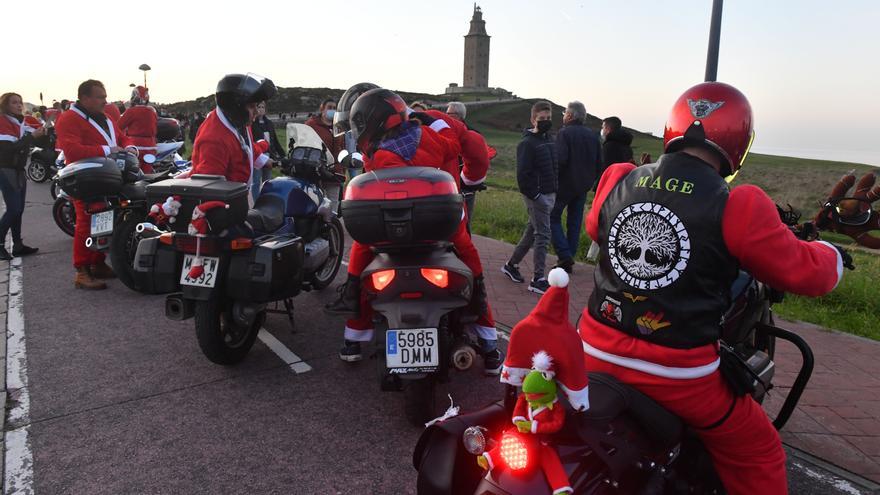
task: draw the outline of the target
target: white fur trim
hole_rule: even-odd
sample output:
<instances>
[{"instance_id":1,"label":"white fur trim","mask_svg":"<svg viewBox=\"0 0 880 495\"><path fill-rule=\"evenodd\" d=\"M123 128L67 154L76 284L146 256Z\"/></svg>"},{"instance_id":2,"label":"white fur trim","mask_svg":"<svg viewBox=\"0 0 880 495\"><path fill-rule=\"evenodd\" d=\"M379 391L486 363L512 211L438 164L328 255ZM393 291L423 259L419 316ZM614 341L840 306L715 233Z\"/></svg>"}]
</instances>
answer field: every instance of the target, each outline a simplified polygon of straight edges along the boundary
<instances>
[{"instance_id":1,"label":"white fur trim","mask_svg":"<svg viewBox=\"0 0 880 495\"><path fill-rule=\"evenodd\" d=\"M589 399L588 386L580 390L572 390L557 380L557 384L566 395L571 406L578 411L586 411L590 408Z\"/></svg>"},{"instance_id":2,"label":"white fur trim","mask_svg":"<svg viewBox=\"0 0 880 495\"><path fill-rule=\"evenodd\" d=\"M531 432L532 434L536 434L537 433L538 421L536 420L532 420L531 425Z\"/></svg>"},{"instance_id":3,"label":"white fur trim","mask_svg":"<svg viewBox=\"0 0 880 495\"><path fill-rule=\"evenodd\" d=\"M103 145L102 148L105 156L109 156L111 152L111 148L109 146Z\"/></svg>"},{"instance_id":4,"label":"white fur trim","mask_svg":"<svg viewBox=\"0 0 880 495\"><path fill-rule=\"evenodd\" d=\"M552 492L552 495L558 495L565 492L572 492L573 494L573 490L570 486L566 486L558 489Z\"/></svg>"},{"instance_id":5,"label":"white fur trim","mask_svg":"<svg viewBox=\"0 0 880 495\"><path fill-rule=\"evenodd\" d=\"M545 351L541 350L536 353L532 356L532 365L533 369L538 371L545 372L550 371L553 361L551 356Z\"/></svg>"},{"instance_id":6,"label":"white fur trim","mask_svg":"<svg viewBox=\"0 0 880 495\"><path fill-rule=\"evenodd\" d=\"M512 418L512 422L515 426L516 421L526 421L529 419L523 416L516 416Z\"/></svg>"},{"instance_id":7,"label":"white fur trim","mask_svg":"<svg viewBox=\"0 0 880 495\"><path fill-rule=\"evenodd\" d=\"M503 364L500 381L514 386L521 386L524 378L532 370L525 368L508 367ZM507 379L504 378L505 374L509 375Z\"/></svg>"},{"instance_id":8,"label":"white fur trim","mask_svg":"<svg viewBox=\"0 0 880 495\"><path fill-rule=\"evenodd\" d=\"M255 167L256 168L260 169L269 161L270 157L268 154L265 153L258 156L254 163Z\"/></svg>"},{"instance_id":9,"label":"white fur trim","mask_svg":"<svg viewBox=\"0 0 880 495\"><path fill-rule=\"evenodd\" d=\"M18 138L10 135L2 134L4 135L0 135L0 141L3 141L14 142L18 141Z\"/></svg>"},{"instance_id":10,"label":"white fur trim","mask_svg":"<svg viewBox=\"0 0 880 495\"><path fill-rule=\"evenodd\" d=\"M469 180L464 174L465 173L461 173L460 178L463 183L467 185L476 185L480 184L485 181L486 177L486 176L474 181L473 180Z\"/></svg>"},{"instance_id":11,"label":"white fur trim","mask_svg":"<svg viewBox=\"0 0 880 495\"><path fill-rule=\"evenodd\" d=\"M360 330L354 329L346 325L344 333L344 339L355 342L370 342L373 338L374 329Z\"/></svg>"},{"instance_id":12,"label":"white fur trim","mask_svg":"<svg viewBox=\"0 0 880 495\"><path fill-rule=\"evenodd\" d=\"M670 367L638 359L630 358L611 354L593 347L586 342L583 342L583 348L585 353L600 360L660 377L675 379L692 379L704 377L709 375L719 368L720 358L718 358L706 365L688 368L674 367Z\"/></svg>"},{"instance_id":13,"label":"white fur trim","mask_svg":"<svg viewBox=\"0 0 880 495\"><path fill-rule=\"evenodd\" d=\"M484 452L482 455L488 462L489 467L489 471L493 470L494 468L494 464L492 460L491 456L488 452Z\"/></svg>"},{"instance_id":14,"label":"white fur trim","mask_svg":"<svg viewBox=\"0 0 880 495\"><path fill-rule=\"evenodd\" d=\"M834 251L837 259L837 279L832 290L839 284L842 279L844 266L843 265L843 259L840 251L831 244L825 241L817 241L818 243L823 244L827 246Z\"/></svg>"},{"instance_id":15,"label":"white fur trim","mask_svg":"<svg viewBox=\"0 0 880 495\"><path fill-rule=\"evenodd\" d=\"M563 288L568 286L570 279L568 273L562 268L553 268L549 273L547 280L550 286Z\"/></svg>"},{"instance_id":16,"label":"white fur trim","mask_svg":"<svg viewBox=\"0 0 880 495\"><path fill-rule=\"evenodd\" d=\"M439 119L433 122L429 127L436 132L439 132L444 129L450 128L450 127L444 120L440 119Z\"/></svg>"}]
</instances>

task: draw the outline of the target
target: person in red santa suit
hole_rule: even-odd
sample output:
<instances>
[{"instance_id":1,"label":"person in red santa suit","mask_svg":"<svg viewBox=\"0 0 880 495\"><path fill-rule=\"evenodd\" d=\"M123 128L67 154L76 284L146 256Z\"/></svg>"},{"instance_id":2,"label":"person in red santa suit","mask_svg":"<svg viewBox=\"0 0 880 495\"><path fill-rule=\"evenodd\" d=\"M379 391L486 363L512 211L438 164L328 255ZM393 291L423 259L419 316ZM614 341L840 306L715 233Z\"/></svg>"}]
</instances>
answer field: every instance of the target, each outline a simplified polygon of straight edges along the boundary
<instances>
[{"instance_id":1,"label":"person in red santa suit","mask_svg":"<svg viewBox=\"0 0 880 495\"><path fill-rule=\"evenodd\" d=\"M137 147L141 158L140 167L146 173L153 173L152 165L143 161L144 154L156 154L157 130L158 115L156 111L149 103L149 90L143 86L138 86L133 89L131 97L131 105L118 120L118 125L128 138L131 144Z\"/></svg>"},{"instance_id":2,"label":"person in red santa suit","mask_svg":"<svg viewBox=\"0 0 880 495\"><path fill-rule=\"evenodd\" d=\"M460 152L459 142L450 127L443 121L422 113L409 114L417 120L408 120L408 111L405 102L396 94L386 89L376 88L365 92L355 101L350 111L351 127L359 150L365 154L365 171L404 166L431 166L447 172L455 178L459 175L457 158ZM362 359L360 342L371 341L373 332L371 312L363 304L360 283L361 274L374 257L368 246L353 241L349 259L348 280L341 290L339 299L325 306L327 313L358 315L347 322L345 330L345 344L340 352L340 359L351 362ZM473 327L481 346L486 374L497 375L500 371L503 355L497 348L497 331L487 299L480 257L466 230L466 215L462 211L462 222L451 240L459 257L471 270L474 276L474 292L470 309L481 316Z\"/></svg>"},{"instance_id":3,"label":"person in red santa suit","mask_svg":"<svg viewBox=\"0 0 880 495\"><path fill-rule=\"evenodd\" d=\"M665 127L664 154L657 163L637 167L629 163L612 164L601 177L595 199L585 223L588 234L601 248L601 261L595 272L595 288L579 322L587 370L609 373L647 395L684 420L697 433L708 450L725 489L730 495L787 494L785 456L779 436L763 410L749 395L737 396L719 372L720 321L731 300L731 287L740 267L775 289L816 297L832 291L840 281L847 254L829 243L800 241L781 221L773 201L758 187L746 184L731 190L724 178L737 174L753 140L752 110L746 96L730 85L709 81L686 90L674 104Z\"/></svg>"},{"instance_id":4,"label":"person in red santa suit","mask_svg":"<svg viewBox=\"0 0 880 495\"><path fill-rule=\"evenodd\" d=\"M250 74L230 74L222 78L218 83L215 96L217 106L206 118L199 128L193 145L192 160L192 173L220 175L231 181L246 183L250 188L254 170L273 165L268 153L262 153L263 148L254 146L251 124L257 114L257 103L271 99L278 91L270 79Z\"/></svg>"},{"instance_id":5,"label":"person in red santa suit","mask_svg":"<svg viewBox=\"0 0 880 495\"><path fill-rule=\"evenodd\" d=\"M106 91L103 84L96 80L88 80L80 84L78 91L78 100L65 112L60 115L55 123L56 135L56 147L64 153L66 164L89 158L107 156L123 151L122 146L128 145L127 138L120 133L115 123L102 112L106 103ZM108 286L100 280L114 278L116 273L104 262L105 254L91 250L84 243L90 235L91 216L87 213L83 201L73 200L76 213L76 224L73 247L73 262L76 270L75 287L94 290L104 289Z\"/></svg>"}]
</instances>

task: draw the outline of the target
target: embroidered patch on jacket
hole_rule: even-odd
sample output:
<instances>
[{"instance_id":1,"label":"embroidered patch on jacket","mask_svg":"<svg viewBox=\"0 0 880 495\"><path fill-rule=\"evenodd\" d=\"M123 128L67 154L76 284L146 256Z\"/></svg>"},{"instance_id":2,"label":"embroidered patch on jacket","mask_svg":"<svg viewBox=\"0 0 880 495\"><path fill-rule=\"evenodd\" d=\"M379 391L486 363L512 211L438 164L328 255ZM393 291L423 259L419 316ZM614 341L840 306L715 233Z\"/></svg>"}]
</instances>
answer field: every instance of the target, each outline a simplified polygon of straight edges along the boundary
<instances>
[{"instance_id":1,"label":"embroidered patch on jacket","mask_svg":"<svg viewBox=\"0 0 880 495\"><path fill-rule=\"evenodd\" d=\"M601 315L608 320L620 323L622 319L622 311L620 307L620 302L608 296L606 296L600 307Z\"/></svg>"},{"instance_id":2,"label":"embroidered patch on jacket","mask_svg":"<svg viewBox=\"0 0 880 495\"><path fill-rule=\"evenodd\" d=\"M658 330L671 326L671 322L663 321L664 312L654 313L649 311L640 317L636 319L636 324L640 332L644 335L648 335Z\"/></svg>"},{"instance_id":3,"label":"embroidered patch on jacket","mask_svg":"<svg viewBox=\"0 0 880 495\"><path fill-rule=\"evenodd\" d=\"M636 303L644 301L648 299L646 296L640 296L634 295L628 292L624 292L623 295L628 299L634 303Z\"/></svg>"},{"instance_id":4,"label":"embroidered patch on jacket","mask_svg":"<svg viewBox=\"0 0 880 495\"><path fill-rule=\"evenodd\" d=\"M695 100L689 99L687 101L693 116L698 119L702 119L707 117L725 103L724 101L714 102L704 99Z\"/></svg>"},{"instance_id":5,"label":"embroidered patch on jacket","mask_svg":"<svg viewBox=\"0 0 880 495\"><path fill-rule=\"evenodd\" d=\"M618 277L629 286L642 290L654 290L668 286L677 280L687 267L690 255L690 238L683 223L672 211L657 203L646 202L631 205L620 212L615 218L611 225L608 236L608 252L610 264Z\"/></svg>"}]
</instances>

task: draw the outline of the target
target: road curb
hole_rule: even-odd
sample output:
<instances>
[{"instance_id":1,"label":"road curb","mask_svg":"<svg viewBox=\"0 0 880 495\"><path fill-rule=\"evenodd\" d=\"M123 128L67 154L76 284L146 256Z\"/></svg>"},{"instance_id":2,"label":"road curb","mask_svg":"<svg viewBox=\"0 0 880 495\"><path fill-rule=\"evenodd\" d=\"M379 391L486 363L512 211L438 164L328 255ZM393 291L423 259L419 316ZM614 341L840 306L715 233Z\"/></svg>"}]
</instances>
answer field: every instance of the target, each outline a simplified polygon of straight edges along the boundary
<instances>
[{"instance_id":1,"label":"road curb","mask_svg":"<svg viewBox=\"0 0 880 495\"><path fill-rule=\"evenodd\" d=\"M3 290L0 293L0 323L3 329L3 337L0 341L0 370L2 370L2 393L0 393L0 405L2 405L0 417L0 472L2 476L3 493L5 493L5 427L7 399L7 383L6 379L7 351L9 301L11 300L9 292L9 280L11 268L11 263L3 260L0 264L0 280L4 280L1 285Z\"/></svg>"}]
</instances>

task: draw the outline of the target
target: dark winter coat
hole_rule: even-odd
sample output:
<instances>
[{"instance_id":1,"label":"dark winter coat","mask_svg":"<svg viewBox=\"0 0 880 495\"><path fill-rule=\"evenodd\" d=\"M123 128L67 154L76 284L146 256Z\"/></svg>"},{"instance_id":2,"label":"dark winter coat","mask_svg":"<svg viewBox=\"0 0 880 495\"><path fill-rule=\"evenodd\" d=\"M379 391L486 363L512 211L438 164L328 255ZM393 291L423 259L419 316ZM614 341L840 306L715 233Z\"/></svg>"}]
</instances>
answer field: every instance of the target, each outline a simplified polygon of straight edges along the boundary
<instances>
[{"instance_id":1,"label":"dark winter coat","mask_svg":"<svg viewBox=\"0 0 880 495\"><path fill-rule=\"evenodd\" d=\"M601 150L597 133L583 125L583 123L575 121L568 124L557 134L556 143L558 162L558 184L557 199L565 201L573 198L580 194L585 193L593 187L599 176L602 167Z\"/></svg>"},{"instance_id":2,"label":"dark winter coat","mask_svg":"<svg viewBox=\"0 0 880 495\"><path fill-rule=\"evenodd\" d=\"M603 156L603 169L614 163L632 162L633 156L631 145L633 138L632 134L622 128L611 132L606 136L602 146Z\"/></svg>"},{"instance_id":3,"label":"dark winter coat","mask_svg":"<svg viewBox=\"0 0 880 495\"><path fill-rule=\"evenodd\" d=\"M523 138L517 148L517 181L520 192L531 200L537 198L539 194L549 194L557 192L558 185L557 181L558 173L556 146L555 142L547 133L539 134L526 130L523 134Z\"/></svg>"},{"instance_id":4,"label":"dark winter coat","mask_svg":"<svg viewBox=\"0 0 880 495\"><path fill-rule=\"evenodd\" d=\"M265 116L256 118L252 126L252 132L255 140L266 139L266 135L268 134L269 149L270 155L277 159L282 157L285 155L284 150L277 137L274 124L267 116Z\"/></svg>"}]
</instances>

